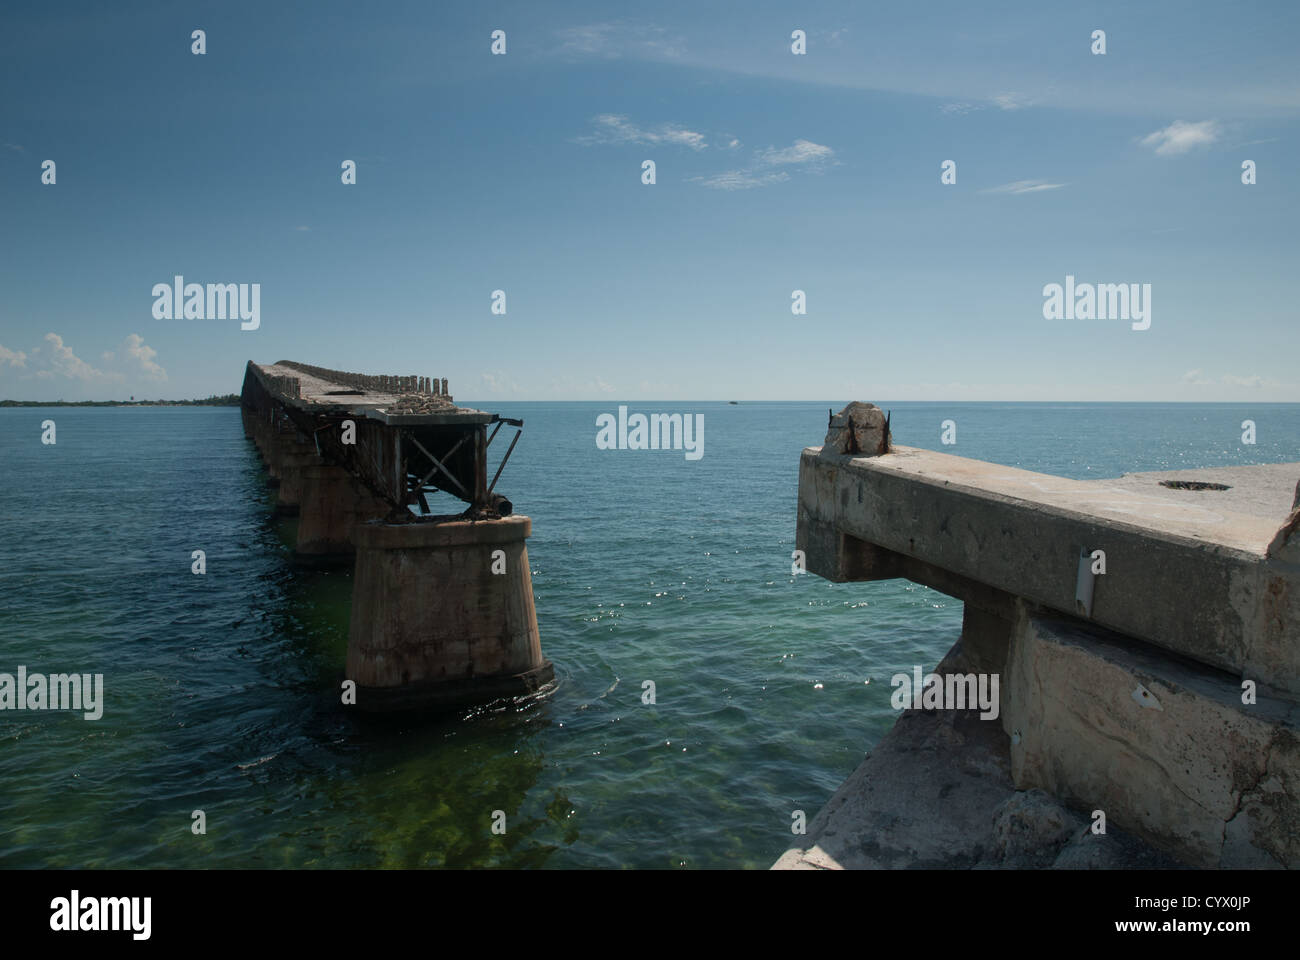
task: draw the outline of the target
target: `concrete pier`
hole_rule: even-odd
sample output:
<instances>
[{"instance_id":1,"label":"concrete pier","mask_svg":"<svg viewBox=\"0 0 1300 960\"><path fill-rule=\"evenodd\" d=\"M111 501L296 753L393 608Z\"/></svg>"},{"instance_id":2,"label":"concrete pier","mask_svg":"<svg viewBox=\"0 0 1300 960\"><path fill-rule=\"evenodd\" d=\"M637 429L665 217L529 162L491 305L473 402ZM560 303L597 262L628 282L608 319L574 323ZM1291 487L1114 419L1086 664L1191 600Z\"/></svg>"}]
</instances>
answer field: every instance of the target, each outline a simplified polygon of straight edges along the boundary
<instances>
[{"instance_id":1,"label":"concrete pier","mask_svg":"<svg viewBox=\"0 0 1300 960\"><path fill-rule=\"evenodd\" d=\"M525 545L532 521L513 514L513 503L494 488L522 430L523 422L454 405L444 378L367 376L282 360L272 365L247 364L242 400L244 429L258 446L276 493L276 512L298 515L295 555L300 562L316 565L345 561L355 564L353 607L346 678L355 683L357 709L382 712L411 709L444 710L535 692L553 680L553 666L542 656ZM506 424L518 429L494 477L487 476L487 448ZM433 516L428 496L446 491L469 505L460 517Z\"/></svg>"},{"instance_id":2,"label":"concrete pier","mask_svg":"<svg viewBox=\"0 0 1300 960\"><path fill-rule=\"evenodd\" d=\"M391 508L372 494L352 475L342 468L328 463L320 462L304 466L300 469L301 497L298 510L299 518L295 551L299 557L317 562L351 557L355 550L354 532L357 525L386 515Z\"/></svg>"},{"instance_id":3,"label":"concrete pier","mask_svg":"<svg viewBox=\"0 0 1300 960\"><path fill-rule=\"evenodd\" d=\"M305 442L287 441L286 448L280 456L281 482L278 488L276 508L281 515L293 516L298 514L302 502L306 469L324 464L323 460L316 454L314 445Z\"/></svg>"},{"instance_id":4,"label":"concrete pier","mask_svg":"<svg viewBox=\"0 0 1300 960\"><path fill-rule=\"evenodd\" d=\"M1111 480L1071 480L888 443L848 446L889 427L871 405L851 405L833 421L824 447L806 449L801 457L797 538L809 571L835 581L907 578L965 601L962 636L939 669L940 675L996 675L1001 679L998 715L990 720L964 709L901 711L899 722L810 825L807 836L778 862L778 867L985 866L1300 866L1300 463L1134 475ZM1104 814L1107 834L1092 832L1097 810Z\"/></svg>"},{"instance_id":5,"label":"concrete pier","mask_svg":"<svg viewBox=\"0 0 1300 960\"><path fill-rule=\"evenodd\" d=\"M537 626L525 539L532 531L528 517L513 516L481 522L456 521L426 524L365 523L356 529L357 551L347 677L357 683L358 707L378 711L420 706L454 708L496 697L516 696L534 691L553 678L552 664L543 658Z\"/></svg>"}]
</instances>

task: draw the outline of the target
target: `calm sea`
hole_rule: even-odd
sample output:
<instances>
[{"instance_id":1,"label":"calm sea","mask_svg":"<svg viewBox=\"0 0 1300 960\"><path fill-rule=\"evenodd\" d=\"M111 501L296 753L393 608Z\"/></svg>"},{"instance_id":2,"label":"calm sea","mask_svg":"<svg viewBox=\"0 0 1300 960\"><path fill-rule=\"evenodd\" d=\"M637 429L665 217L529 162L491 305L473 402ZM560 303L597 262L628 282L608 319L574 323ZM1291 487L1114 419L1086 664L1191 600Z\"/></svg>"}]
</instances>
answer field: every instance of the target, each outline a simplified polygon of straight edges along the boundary
<instances>
[{"instance_id":1,"label":"calm sea","mask_svg":"<svg viewBox=\"0 0 1300 960\"><path fill-rule=\"evenodd\" d=\"M0 713L0 867L768 867L789 844L792 810L814 814L892 723L889 676L938 661L959 635L960 603L904 581L838 585L791 573L799 451L822 440L829 403L630 404L631 411L704 413L705 456L691 463L679 451L597 451L595 419L617 403L489 403L482 407L527 420L524 435L498 486L534 524L529 548L543 649L556 665L559 687L546 701L438 721L370 723L338 705L350 609L350 572L302 572L291 565L292 520L271 520L272 494L235 408L0 409L0 671L104 673L104 718L49 712ZM1300 459L1300 405L1114 405L889 403L897 442L1073 477ZM940 446L940 423L957 421L957 446ZM41 420L57 423L57 445L41 445ZM1241 422L1257 423L1257 445L1241 445ZM196 548L207 553L206 576L189 572ZM490 832L494 810L506 812L506 835ZM640 702L645 680L656 682L657 704ZM206 813L206 835L190 831L195 809Z\"/></svg>"}]
</instances>

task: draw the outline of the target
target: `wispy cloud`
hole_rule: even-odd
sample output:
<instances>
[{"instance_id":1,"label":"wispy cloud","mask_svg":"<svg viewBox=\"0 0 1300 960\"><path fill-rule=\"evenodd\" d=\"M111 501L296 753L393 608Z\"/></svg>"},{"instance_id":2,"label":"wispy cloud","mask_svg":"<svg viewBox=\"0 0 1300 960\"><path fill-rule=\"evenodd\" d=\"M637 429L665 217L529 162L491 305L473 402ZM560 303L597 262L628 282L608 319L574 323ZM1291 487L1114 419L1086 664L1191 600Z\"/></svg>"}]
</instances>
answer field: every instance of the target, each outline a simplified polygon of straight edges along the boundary
<instances>
[{"instance_id":1,"label":"wispy cloud","mask_svg":"<svg viewBox=\"0 0 1300 960\"><path fill-rule=\"evenodd\" d=\"M1230 374L1223 374L1218 380L1204 374L1202 370L1198 368L1186 372L1181 379L1183 383L1196 386L1212 386L1219 385L1255 389L1269 388L1280 386L1277 381L1258 375L1241 376Z\"/></svg>"},{"instance_id":2,"label":"wispy cloud","mask_svg":"<svg viewBox=\"0 0 1300 960\"><path fill-rule=\"evenodd\" d=\"M758 153L757 157L759 166L806 165L813 167L823 166L833 159L834 151L829 147L801 139L796 141L789 147L781 149L768 148Z\"/></svg>"},{"instance_id":3,"label":"wispy cloud","mask_svg":"<svg viewBox=\"0 0 1300 960\"><path fill-rule=\"evenodd\" d=\"M1259 388L1277 386L1276 382L1258 375L1244 376L1239 376L1227 374L1221 378L1221 382L1226 385L1251 388Z\"/></svg>"},{"instance_id":4,"label":"wispy cloud","mask_svg":"<svg viewBox=\"0 0 1300 960\"><path fill-rule=\"evenodd\" d=\"M1006 111L1020 110L1034 105L1039 101L1026 95L1012 92L996 95L991 98L992 103L1000 109Z\"/></svg>"},{"instance_id":5,"label":"wispy cloud","mask_svg":"<svg viewBox=\"0 0 1300 960\"><path fill-rule=\"evenodd\" d=\"M732 191L756 188L790 180L789 174L785 168L800 169L812 172L820 172L835 162L832 148L801 139L795 141L788 147L778 149L771 147L755 152L753 163L747 167L707 176L691 178L691 182L695 182L708 188Z\"/></svg>"},{"instance_id":6,"label":"wispy cloud","mask_svg":"<svg viewBox=\"0 0 1300 960\"><path fill-rule=\"evenodd\" d=\"M559 44L553 53L567 57L599 57L607 59L630 57L657 59L678 59L686 53L684 39L662 27L625 21L616 21L563 28L554 32Z\"/></svg>"},{"instance_id":7,"label":"wispy cloud","mask_svg":"<svg viewBox=\"0 0 1300 960\"><path fill-rule=\"evenodd\" d=\"M553 377L550 382L549 389L551 394L557 396L589 396L596 393L601 394L612 394L616 392L616 387L605 381L599 376L589 380L566 375L559 377Z\"/></svg>"},{"instance_id":8,"label":"wispy cloud","mask_svg":"<svg viewBox=\"0 0 1300 960\"><path fill-rule=\"evenodd\" d=\"M732 170L708 176L691 178L691 182L695 182L708 188L727 190L741 190L765 186L789 180L789 175L783 171L763 174L748 170Z\"/></svg>"},{"instance_id":9,"label":"wispy cloud","mask_svg":"<svg viewBox=\"0 0 1300 960\"><path fill-rule=\"evenodd\" d=\"M587 145L606 144L626 144L669 145L684 146L697 152L709 146L704 134L687 129L675 123L665 123L652 128L643 128L632 122L625 115L611 114L601 114L592 119L595 129L593 133L576 138L576 142Z\"/></svg>"},{"instance_id":10,"label":"wispy cloud","mask_svg":"<svg viewBox=\"0 0 1300 960\"><path fill-rule=\"evenodd\" d=\"M498 371L496 372L485 372L480 375L484 389L491 394L520 394L520 387L505 373Z\"/></svg>"},{"instance_id":11,"label":"wispy cloud","mask_svg":"<svg viewBox=\"0 0 1300 960\"><path fill-rule=\"evenodd\" d=\"M942 113L959 116L991 107L995 107L1004 111L1014 111L1024 109L1038 104L1040 99L1024 94L1012 92L995 95L982 102L962 101L949 102L941 104L939 108Z\"/></svg>"},{"instance_id":12,"label":"wispy cloud","mask_svg":"<svg viewBox=\"0 0 1300 960\"><path fill-rule=\"evenodd\" d=\"M1058 183L1052 183L1041 180L1020 180L982 190L979 193L990 194L1002 194L1017 195L1061 188L1068 184Z\"/></svg>"},{"instance_id":13,"label":"wispy cloud","mask_svg":"<svg viewBox=\"0 0 1300 960\"><path fill-rule=\"evenodd\" d=\"M1141 145L1153 148L1155 153L1162 156L1183 154L1199 146L1206 146L1215 142L1222 136L1222 130L1217 121L1209 120L1192 123L1176 120L1167 127L1150 133L1140 141Z\"/></svg>"}]
</instances>

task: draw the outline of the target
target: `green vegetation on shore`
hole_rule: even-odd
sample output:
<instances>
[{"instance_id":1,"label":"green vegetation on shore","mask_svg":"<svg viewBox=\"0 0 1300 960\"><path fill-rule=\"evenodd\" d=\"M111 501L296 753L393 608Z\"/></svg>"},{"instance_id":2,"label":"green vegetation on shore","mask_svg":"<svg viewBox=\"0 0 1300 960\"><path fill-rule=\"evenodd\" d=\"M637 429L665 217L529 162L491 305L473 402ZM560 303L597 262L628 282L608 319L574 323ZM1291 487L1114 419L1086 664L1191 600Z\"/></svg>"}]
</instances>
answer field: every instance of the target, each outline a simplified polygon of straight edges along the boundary
<instances>
[{"instance_id":1,"label":"green vegetation on shore","mask_svg":"<svg viewBox=\"0 0 1300 960\"><path fill-rule=\"evenodd\" d=\"M132 399L125 401L36 401L0 400L0 407L108 407L131 406L239 406L241 401L240 394L228 394L219 396L213 396L203 399L181 400L138 400Z\"/></svg>"}]
</instances>

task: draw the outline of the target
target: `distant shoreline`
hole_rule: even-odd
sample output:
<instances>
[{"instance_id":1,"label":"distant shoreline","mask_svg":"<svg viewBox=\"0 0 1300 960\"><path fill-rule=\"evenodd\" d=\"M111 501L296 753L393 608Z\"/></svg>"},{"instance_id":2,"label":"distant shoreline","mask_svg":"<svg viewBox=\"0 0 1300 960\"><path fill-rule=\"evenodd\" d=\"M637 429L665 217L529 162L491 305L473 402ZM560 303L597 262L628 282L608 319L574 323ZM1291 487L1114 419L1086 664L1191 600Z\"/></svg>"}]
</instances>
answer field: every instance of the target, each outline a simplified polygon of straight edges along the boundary
<instances>
[{"instance_id":1,"label":"distant shoreline","mask_svg":"<svg viewBox=\"0 0 1300 960\"><path fill-rule=\"evenodd\" d=\"M34 401L0 400L0 408L9 407L73 407L190 406L239 406L242 400L238 394L221 395L201 399L185 400L95 401Z\"/></svg>"}]
</instances>

